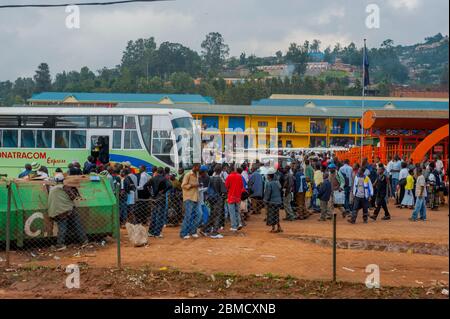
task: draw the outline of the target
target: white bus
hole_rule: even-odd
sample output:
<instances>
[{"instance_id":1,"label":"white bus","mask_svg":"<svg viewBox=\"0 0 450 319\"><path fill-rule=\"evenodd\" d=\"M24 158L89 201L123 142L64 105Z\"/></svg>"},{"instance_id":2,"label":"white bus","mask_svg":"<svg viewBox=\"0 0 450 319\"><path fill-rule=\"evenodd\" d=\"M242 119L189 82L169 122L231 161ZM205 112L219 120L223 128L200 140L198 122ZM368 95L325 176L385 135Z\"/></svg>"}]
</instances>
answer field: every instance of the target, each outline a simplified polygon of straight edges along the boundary
<instances>
[{"instance_id":1,"label":"white bus","mask_svg":"<svg viewBox=\"0 0 450 319\"><path fill-rule=\"evenodd\" d=\"M93 107L85 108L20 106L22 107L0 107L0 174L7 174L12 177L16 176L23 168L26 163L36 162L47 167L52 171L59 167L64 169L72 162L77 161L82 165L89 155L97 155L99 145L102 145L102 156L107 158L109 162L130 162L134 168L144 165L149 169L155 166L170 167L174 172L180 168L191 169L193 163L194 125L192 116L186 111L175 109L133 108L117 108ZM181 141L187 145L182 150L179 146Z\"/></svg>"}]
</instances>

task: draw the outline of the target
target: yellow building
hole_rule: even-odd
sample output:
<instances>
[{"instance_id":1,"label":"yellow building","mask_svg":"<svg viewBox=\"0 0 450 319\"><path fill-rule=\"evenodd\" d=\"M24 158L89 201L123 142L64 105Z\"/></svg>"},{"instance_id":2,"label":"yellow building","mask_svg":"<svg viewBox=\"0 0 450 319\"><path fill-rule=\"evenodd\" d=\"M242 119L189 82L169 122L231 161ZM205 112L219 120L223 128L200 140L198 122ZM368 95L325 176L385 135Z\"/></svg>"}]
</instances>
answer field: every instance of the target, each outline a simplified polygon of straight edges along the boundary
<instances>
[{"instance_id":1,"label":"yellow building","mask_svg":"<svg viewBox=\"0 0 450 319\"><path fill-rule=\"evenodd\" d=\"M204 130L219 129L222 134L222 138L225 142L226 129L230 130L228 134L236 134L236 132L248 132L252 128L258 135L261 130L265 130L267 145L269 147L271 130L277 129L278 135L275 146L285 148L302 148L336 146L357 145L360 140L359 117L360 111L355 111L344 109L327 110L319 109L285 107L281 108L242 106L225 106L213 105L198 109L194 106L183 108L192 113L195 119L201 123ZM246 146L253 147L259 146L255 143L245 142Z\"/></svg>"}]
</instances>

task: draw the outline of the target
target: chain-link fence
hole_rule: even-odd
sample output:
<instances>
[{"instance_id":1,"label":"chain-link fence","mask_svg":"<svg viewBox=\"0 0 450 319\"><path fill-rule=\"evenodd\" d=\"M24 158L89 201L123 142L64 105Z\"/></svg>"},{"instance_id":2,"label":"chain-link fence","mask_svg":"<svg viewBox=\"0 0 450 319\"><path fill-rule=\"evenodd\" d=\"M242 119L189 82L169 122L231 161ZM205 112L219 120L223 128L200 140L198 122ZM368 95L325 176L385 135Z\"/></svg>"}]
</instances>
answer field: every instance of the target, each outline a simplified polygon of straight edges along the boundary
<instances>
[{"instance_id":1,"label":"chain-link fence","mask_svg":"<svg viewBox=\"0 0 450 319\"><path fill-rule=\"evenodd\" d=\"M0 181L0 195L2 204L0 206L0 237L4 250L2 259L8 267L32 264L53 266L72 261L88 256L95 256L98 251L116 243L119 238L118 202L107 180L95 176L71 178L58 183L46 181Z\"/></svg>"},{"instance_id":2,"label":"chain-link fence","mask_svg":"<svg viewBox=\"0 0 450 319\"><path fill-rule=\"evenodd\" d=\"M317 199L317 189L300 192L289 192L283 189L268 195L267 190L260 196L244 192L237 198L231 198L232 187L227 189L223 180L214 179L219 185L215 190L203 185L194 192L185 192L173 177L153 177L145 187L135 188L113 183L106 177L90 176L72 180L66 179L65 183L6 181L0 181L0 266L12 267L31 266L65 266L76 263L105 268L155 266L210 273L277 274L316 280L337 280L363 283L367 281L389 285L420 285L431 280L442 281L448 261L448 244L441 235L448 231L448 208L438 201L439 210L427 213L432 223L408 221L412 210L397 208L393 198L388 198L389 215L383 215L383 202L375 195L368 199L355 197L352 187L332 192L328 200ZM426 202L441 200L440 192L431 192ZM422 271L431 263L435 263L429 272Z\"/></svg>"}]
</instances>

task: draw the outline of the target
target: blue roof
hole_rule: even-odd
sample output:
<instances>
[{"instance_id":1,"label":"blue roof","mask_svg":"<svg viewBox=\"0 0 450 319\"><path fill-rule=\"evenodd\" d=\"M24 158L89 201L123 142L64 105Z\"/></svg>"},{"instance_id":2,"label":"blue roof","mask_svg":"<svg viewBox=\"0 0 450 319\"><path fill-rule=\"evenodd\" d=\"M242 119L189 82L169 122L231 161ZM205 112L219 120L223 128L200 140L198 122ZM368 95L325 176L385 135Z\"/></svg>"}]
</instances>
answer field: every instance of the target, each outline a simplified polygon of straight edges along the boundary
<instances>
[{"instance_id":1,"label":"blue roof","mask_svg":"<svg viewBox=\"0 0 450 319\"><path fill-rule=\"evenodd\" d=\"M252 102L252 106L294 106L303 107L309 103L313 103L316 107L339 108L361 108L362 104L362 99L337 100L319 99L264 99ZM397 109L409 109L446 110L449 108L449 101L426 101L420 100L416 101L410 100L401 101L397 100L387 100L365 100L365 108L381 109L391 104Z\"/></svg>"},{"instance_id":2,"label":"blue roof","mask_svg":"<svg viewBox=\"0 0 450 319\"><path fill-rule=\"evenodd\" d=\"M309 55L309 57L316 61L321 61L325 58L325 54L321 52L310 52Z\"/></svg>"},{"instance_id":3,"label":"blue roof","mask_svg":"<svg viewBox=\"0 0 450 319\"><path fill-rule=\"evenodd\" d=\"M41 93L35 94L27 101L34 102L40 101L45 102L49 101L56 102L62 102L67 98L72 96L77 100L81 102L111 102L115 103L126 102L140 102L157 103L167 97L175 103L186 103L207 104L211 104L215 101L209 97L205 97L195 94L145 94L123 93L88 93L66 92L43 92Z\"/></svg>"}]
</instances>

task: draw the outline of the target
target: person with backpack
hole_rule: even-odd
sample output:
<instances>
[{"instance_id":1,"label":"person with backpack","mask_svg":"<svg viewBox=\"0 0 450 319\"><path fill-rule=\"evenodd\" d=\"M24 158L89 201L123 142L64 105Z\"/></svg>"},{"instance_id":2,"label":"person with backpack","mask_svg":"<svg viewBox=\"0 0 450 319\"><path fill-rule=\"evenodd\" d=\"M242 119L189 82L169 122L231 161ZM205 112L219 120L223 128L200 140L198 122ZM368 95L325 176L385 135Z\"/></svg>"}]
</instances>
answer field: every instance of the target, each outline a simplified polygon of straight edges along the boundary
<instances>
[{"instance_id":1,"label":"person with backpack","mask_svg":"<svg viewBox=\"0 0 450 319\"><path fill-rule=\"evenodd\" d=\"M283 182L282 187L283 185L283 204L286 215L285 220L288 221L293 221L297 219L298 217L296 211L294 211L291 205L291 203L293 199L293 195L295 188L295 180L293 175L290 170L290 166L286 166L283 170L284 174Z\"/></svg>"},{"instance_id":2,"label":"person with backpack","mask_svg":"<svg viewBox=\"0 0 450 319\"><path fill-rule=\"evenodd\" d=\"M329 202L331 198L332 190L332 186L329 180L329 175L326 171L323 175L323 181L320 185L318 191L318 198L320 201L320 207L321 213L319 221L322 222L326 221L331 219L331 212L329 209Z\"/></svg>"},{"instance_id":3,"label":"person with backpack","mask_svg":"<svg viewBox=\"0 0 450 319\"><path fill-rule=\"evenodd\" d=\"M368 164L367 166L368 172L369 170L369 175L368 175L373 185L377 180L378 176L377 170L379 164L373 163L372 165ZM374 189L374 194L371 199L369 203L370 204L369 207L372 211L373 210L376 208L376 189Z\"/></svg>"},{"instance_id":4,"label":"person with backpack","mask_svg":"<svg viewBox=\"0 0 450 319\"><path fill-rule=\"evenodd\" d=\"M401 168L401 163L399 155L395 155L392 161L392 164L390 161L390 167L391 187L392 197L397 199L396 200L397 205L399 202L398 196L396 196L398 184L399 184L399 176Z\"/></svg>"},{"instance_id":5,"label":"person with backpack","mask_svg":"<svg viewBox=\"0 0 450 319\"><path fill-rule=\"evenodd\" d=\"M389 187L389 182L387 174L386 176L384 165L380 164L379 167L378 177L374 185L376 196L376 208L373 215L370 218L375 221L376 221L381 210L383 208L385 216L382 219L386 221L391 219L387 204L388 191Z\"/></svg>"},{"instance_id":6,"label":"person with backpack","mask_svg":"<svg viewBox=\"0 0 450 319\"><path fill-rule=\"evenodd\" d=\"M429 195L429 203L431 210L437 211L439 208L439 195L438 197L440 187L441 185L441 180L439 172L436 168L435 163L431 162L429 166L430 173L428 177L429 189L430 191L428 195Z\"/></svg>"},{"instance_id":7,"label":"person with backpack","mask_svg":"<svg viewBox=\"0 0 450 319\"><path fill-rule=\"evenodd\" d=\"M207 191L209 186L210 180L208 173L209 168L204 165L200 167L199 178L199 194L198 211L197 228L201 229L200 225L201 226L205 226L209 218L210 212L208 207L206 204L207 195Z\"/></svg>"},{"instance_id":8,"label":"person with backpack","mask_svg":"<svg viewBox=\"0 0 450 319\"><path fill-rule=\"evenodd\" d=\"M308 189L306 178L303 172L303 168L302 167L298 167L295 176L295 182L294 186L295 196L295 200L297 208L297 215L299 220L304 220L308 218L310 216L306 208L306 193Z\"/></svg>"},{"instance_id":9,"label":"person with backpack","mask_svg":"<svg viewBox=\"0 0 450 319\"><path fill-rule=\"evenodd\" d=\"M263 206L263 178L258 169L258 164L254 163L251 169L251 174L248 183L248 187L251 204L251 213L257 215L261 215L261 210Z\"/></svg>"},{"instance_id":10,"label":"person with backpack","mask_svg":"<svg viewBox=\"0 0 450 319\"><path fill-rule=\"evenodd\" d=\"M351 193L353 170L348 159L346 159L345 161L344 159L344 164L339 170L339 171L344 178L344 193L345 197L344 206L345 211L343 214L344 217L351 213L350 198L350 193Z\"/></svg>"},{"instance_id":11,"label":"person with backpack","mask_svg":"<svg viewBox=\"0 0 450 319\"><path fill-rule=\"evenodd\" d=\"M314 187L313 192L313 196L312 200L313 204L313 209L314 211L319 213L320 212L320 208L318 204L317 205L318 194L318 190L323 181L323 173L321 169L322 167L319 160L318 162L317 160L314 173L313 186Z\"/></svg>"},{"instance_id":12,"label":"person with backpack","mask_svg":"<svg viewBox=\"0 0 450 319\"><path fill-rule=\"evenodd\" d=\"M92 156L88 156L87 161L84 163L83 172L84 175L88 175L90 174L92 170L96 168L96 161L94 157Z\"/></svg>"},{"instance_id":13,"label":"person with backpack","mask_svg":"<svg viewBox=\"0 0 450 319\"><path fill-rule=\"evenodd\" d=\"M214 169L213 175L210 179L208 188L207 193L207 201L211 209L209 218L207 224L203 228L203 233L207 236L213 239L221 239L224 237L219 232L220 228L224 222L224 199L227 193L227 188L226 190L225 184L220 176L222 169L222 165L217 164Z\"/></svg>"},{"instance_id":14,"label":"person with backpack","mask_svg":"<svg viewBox=\"0 0 450 319\"><path fill-rule=\"evenodd\" d=\"M136 187L133 181L130 176L131 174L128 169L123 169L120 173L121 180L120 187L119 199L120 213L120 217L121 225L124 226L128 219L128 217L134 213L134 207L136 199L135 193L136 191Z\"/></svg>"},{"instance_id":15,"label":"person with backpack","mask_svg":"<svg viewBox=\"0 0 450 319\"><path fill-rule=\"evenodd\" d=\"M329 201L329 211L333 212L336 205L342 212L345 216L345 212L342 208L345 202L345 193L344 195L345 180L342 174L337 170L337 166L333 163L328 165L329 175L329 180L332 186L332 190L331 197Z\"/></svg>"},{"instance_id":16,"label":"person with backpack","mask_svg":"<svg viewBox=\"0 0 450 319\"><path fill-rule=\"evenodd\" d=\"M154 203L152 206L151 219L149 228L148 233L149 237L163 238L162 232L165 222L165 217L166 195L171 189L172 185L169 180L165 176L163 167L159 167L156 176L152 177L149 182L151 185L152 192L152 196Z\"/></svg>"},{"instance_id":17,"label":"person with backpack","mask_svg":"<svg viewBox=\"0 0 450 319\"><path fill-rule=\"evenodd\" d=\"M353 185L353 189L354 201L352 215L348 222L352 224L356 223L357 216L360 209L363 209L363 219L364 223L368 223L369 213L368 207L369 203L369 199L373 196L373 186L369 177L365 175L365 169L360 167L358 174L355 178Z\"/></svg>"},{"instance_id":18,"label":"person with backpack","mask_svg":"<svg viewBox=\"0 0 450 319\"><path fill-rule=\"evenodd\" d=\"M280 183L275 177L276 171L274 168L270 168L267 172L267 182L265 186L264 197L264 201L267 205L267 217L266 224L272 227L270 233L279 233L283 232L280 223L279 211L282 204L282 198L281 189L282 187Z\"/></svg>"}]
</instances>

